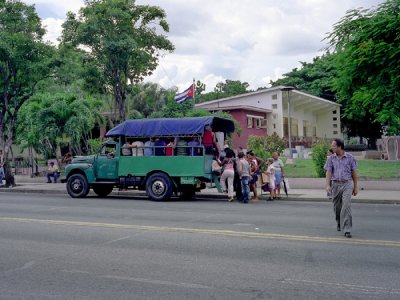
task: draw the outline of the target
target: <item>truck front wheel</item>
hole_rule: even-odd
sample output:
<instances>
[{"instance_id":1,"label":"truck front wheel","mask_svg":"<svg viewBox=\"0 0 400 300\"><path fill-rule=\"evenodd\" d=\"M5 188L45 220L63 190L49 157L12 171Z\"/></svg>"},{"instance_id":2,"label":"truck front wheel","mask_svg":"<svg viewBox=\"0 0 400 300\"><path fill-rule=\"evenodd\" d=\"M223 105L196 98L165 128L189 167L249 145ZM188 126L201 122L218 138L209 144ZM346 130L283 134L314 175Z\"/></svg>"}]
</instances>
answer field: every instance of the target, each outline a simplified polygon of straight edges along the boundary
<instances>
[{"instance_id":1,"label":"truck front wheel","mask_svg":"<svg viewBox=\"0 0 400 300\"><path fill-rule=\"evenodd\" d=\"M113 185L106 184L108 185L93 185L93 191L100 197L105 197L111 193L113 189Z\"/></svg>"},{"instance_id":2,"label":"truck front wheel","mask_svg":"<svg viewBox=\"0 0 400 300\"><path fill-rule=\"evenodd\" d=\"M169 176L163 173L154 173L147 179L146 184L146 190L147 194L152 200L159 201L163 201L168 200L171 196L173 192L173 187L172 182Z\"/></svg>"},{"instance_id":3,"label":"truck front wheel","mask_svg":"<svg viewBox=\"0 0 400 300\"><path fill-rule=\"evenodd\" d=\"M86 197L89 191L89 186L87 180L85 176L81 174L74 174L69 177L67 181L67 191L69 195L73 198L82 198Z\"/></svg>"}]
</instances>

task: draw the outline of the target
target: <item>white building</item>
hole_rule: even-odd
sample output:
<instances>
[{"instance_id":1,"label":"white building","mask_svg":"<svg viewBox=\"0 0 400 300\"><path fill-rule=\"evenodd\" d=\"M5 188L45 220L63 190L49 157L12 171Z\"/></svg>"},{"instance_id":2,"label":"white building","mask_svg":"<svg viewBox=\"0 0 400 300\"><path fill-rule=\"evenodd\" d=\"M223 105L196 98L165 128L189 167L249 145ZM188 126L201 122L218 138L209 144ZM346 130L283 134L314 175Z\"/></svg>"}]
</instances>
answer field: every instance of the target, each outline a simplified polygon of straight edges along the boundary
<instances>
[{"instance_id":1,"label":"white building","mask_svg":"<svg viewBox=\"0 0 400 300\"><path fill-rule=\"evenodd\" d=\"M258 134L250 128L259 129L264 129L264 131L260 131L260 135L265 135L265 129L268 136L275 132L278 136L287 138L291 137L292 146L305 141L313 141L316 139L327 138L329 139L342 137L340 120L340 104L296 90L290 87L284 86L276 87L202 103L194 105L197 108L201 108L210 111L225 111L230 112L233 116L241 125L243 129L249 129L250 134ZM249 113L249 109L260 109L264 112L256 115ZM291 131L289 131L289 115ZM243 130L245 136L247 130ZM247 138L247 136L241 138Z\"/></svg>"}]
</instances>

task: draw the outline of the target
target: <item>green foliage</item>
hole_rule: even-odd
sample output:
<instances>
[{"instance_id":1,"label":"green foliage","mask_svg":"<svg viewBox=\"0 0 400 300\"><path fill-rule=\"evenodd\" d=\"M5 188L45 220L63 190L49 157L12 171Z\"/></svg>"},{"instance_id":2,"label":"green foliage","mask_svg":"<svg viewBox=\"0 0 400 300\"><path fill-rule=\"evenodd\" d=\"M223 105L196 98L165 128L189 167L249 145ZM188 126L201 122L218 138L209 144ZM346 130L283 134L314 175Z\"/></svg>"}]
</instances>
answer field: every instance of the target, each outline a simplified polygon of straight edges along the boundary
<instances>
[{"instance_id":1,"label":"green foliage","mask_svg":"<svg viewBox=\"0 0 400 300\"><path fill-rule=\"evenodd\" d=\"M400 96L399 92L400 80L400 42L398 30L400 26L399 10L400 0L389 0L371 9L352 9L334 26L333 32L327 36L330 46L336 50L335 58L338 69L338 77L334 81L334 87L338 95L338 101L344 105L344 117L350 120L358 121L359 125L364 126L375 123L375 127L380 127L381 123L387 127L388 134L396 134L400 132Z\"/></svg>"},{"instance_id":2,"label":"green foliage","mask_svg":"<svg viewBox=\"0 0 400 300\"><path fill-rule=\"evenodd\" d=\"M98 138L96 139L89 139L88 142L88 155L93 155L99 153L102 143L102 141Z\"/></svg>"},{"instance_id":3,"label":"green foliage","mask_svg":"<svg viewBox=\"0 0 400 300\"><path fill-rule=\"evenodd\" d=\"M30 103L21 110L21 114L17 128L19 142L25 142L27 146L32 147L39 153L43 154L46 157L56 157L57 146L66 144L70 145L74 153L81 155L84 150L89 148L88 141L91 137L91 131L97 123L102 123L102 117L98 110L101 105L101 101L89 97L83 98L78 98L74 95L65 93L51 94L44 93L35 95Z\"/></svg>"},{"instance_id":4,"label":"green foliage","mask_svg":"<svg viewBox=\"0 0 400 300\"><path fill-rule=\"evenodd\" d=\"M3 1L0 1L0 148L5 150L6 158L9 150L14 140L15 126L19 113L25 102L31 98L35 91L36 84L50 75L52 70L56 63L53 59L54 48L44 43L42 39L45 32L41 25L41 21L34 8L19 1Z\"/></svg>"},{"instance_id":5,"label":"green foliage","mask_svg":"<svg viewBox=\"0 0 400 300\"><path fill-rule=\"evenodd\" d=\"M286 141L282 140L275 132L271 135L262 137L258 136L250 136L247 145L247 149L252 149L256 156L261 158L265 160L271 157L273 152L278 152L280 155L286 147Z\"/></svg>"},{"instance_id":6,"label":"green foliage","mask_svg":"<svg viewBox=\"0 0 400 300\"><path fill-rule=\"evenodd\" d=\"M118 114L117 118L122 122L126 116L126 97L128 83L140 82L154 71L158 64L158 60L163 51L174 51L174 46L161 32L169 32L169 26L165 20L166 16L165 11L158 6L142 5L136 5L134 0L87 0L85 7L81 8L78 14L68 13L67 20L63 25L63 44L76 46L83 45L90 50L85 54L89 66L87 74L90 81L101 83L101 88L106 92L112 93L114 98L114 106ZM98 83L95 87L100 87Z\"/></svg>"},{"instance_id":7,"label":"green foliage","mask_svg":"<svg viewBox=\"0 0 400 300\"><path fill-rule=\"evenodd\" d=\"M199 97L204 90L205 92L206 86L206 85L199 80L198 79L195 85L195 93L196 97Z\"/></svg>"},{"instance_id":8,"label":"green foliage","mask_svg":"<svg viewBox=\"0 0 400 300\"><path fill-rule=\"evenodd\" d=\"M337 76L337 68L334 60L334 56L328 52L320 57L315 57L312 63L301 62L301 69L296 68L289 72L283 75L283 78L269 82L273 87L283 85L292 86L299 90L309 92L307 93L333 101L336 99L335 93L333 90L333 81Z\"/></svg>"},{"instance_id":9,"label":"green foliage","mask_svg":"<svg viewBox=\"0 0 400 300\"><path fill-rule=\"evenodd\" d=\"M247 90L249 86L250 85L246 82L242 82L238 80L226 80L224 84L224 82L219 82L214 89L214 91L212 92L199 95L196 99L196 102L200 102L198 103L214 100L232 96L248 93L249 91Z\"/></svg>"},{"instance_id":10,"label":"green foliage","mask_svg":"<svg viewBox=\"0 0 400 300\"><path fill-rule=\"evenodd\" d=\"M131 86L128 92L127 102L128 110L128 114L129 118L139 118L139 112L142 117L148 117L152 114L160 111L160 108L164 107L167 101L166 99L169 98L169 99L173 98L175 94L175 90L171 89L168 90L160 87L157 83L145 83L143 84L138 84Z\"/></svg>"},{"instance_id":11,"label":"green foliage","mask_svg":"<svg viewBox=\"0 0 400 300\"><path fill-rule=\"evenodd\" d=\"M330 145L325 143L318 143L320 144L315 144L312 148L312 158L314 165L316 173L317 173L318 177L325 177L325 171L324 166L326 162L327 157L327 153L330 148Z\"/></svg>"}]
</instances>

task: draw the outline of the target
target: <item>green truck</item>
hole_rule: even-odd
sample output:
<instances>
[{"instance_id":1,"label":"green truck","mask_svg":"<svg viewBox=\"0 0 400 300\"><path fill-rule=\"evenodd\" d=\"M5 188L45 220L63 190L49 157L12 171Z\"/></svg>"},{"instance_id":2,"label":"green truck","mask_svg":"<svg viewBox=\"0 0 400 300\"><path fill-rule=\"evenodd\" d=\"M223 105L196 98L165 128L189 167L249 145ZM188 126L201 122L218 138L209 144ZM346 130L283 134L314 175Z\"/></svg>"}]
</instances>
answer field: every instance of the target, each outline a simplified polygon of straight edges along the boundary
<instances>
[{"instance_id":1,"label":"green truck","mask_svg":"<svg viewBox=\"0 0 400 300\"><path fill-rule=\"evenodd\" d=\"M228 134L234 132L234 123L230 120L217 117L195 117L191 118L173 118L128 120L107 132L106 136L110 139L102 145L99 153L95 155L75 157L65 169L65 179L68 194L74 198L85 198L91 189L100 197L104 197L110 194L115 187L121 190L132 189L145 190L149 198L158 201L168 200L174 193L185 198L190 198L194 196L195 192L205 188L207 182L213 181L212 166L213 155L203 145L201 141L206 127L211 127L212 131ZM182 146L188 155L177 155L171 156L155 155L166 146L145 146L144 141L151 139L169 139L178 138L184 140L191 139L196 136L199 141L199 146ZM144 146L137 146L133 152L137 155L126 155L126 149L125 145L128 139L138 141ZM152 155L138 155L138 153L146 153L150 147ZM198 155L192 155L195 149Z\"/></svg>"}]
</instances>

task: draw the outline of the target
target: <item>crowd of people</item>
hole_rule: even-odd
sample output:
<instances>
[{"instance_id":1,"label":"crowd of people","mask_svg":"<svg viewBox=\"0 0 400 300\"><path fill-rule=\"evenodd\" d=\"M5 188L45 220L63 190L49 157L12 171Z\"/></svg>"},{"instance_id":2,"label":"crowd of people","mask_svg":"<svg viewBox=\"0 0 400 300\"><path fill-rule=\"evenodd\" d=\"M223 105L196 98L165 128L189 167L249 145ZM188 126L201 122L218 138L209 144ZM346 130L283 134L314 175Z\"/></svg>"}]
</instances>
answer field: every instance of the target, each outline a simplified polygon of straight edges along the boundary
<instances>
[{"instance_id":1,"label":"crowd of people","mask_svg":"<svg viewBox=\"0 0 400 300\"><path fill-rule=\"evenodd\" d=\"M270 196L266 201L271 201L281 198L281 185L284 173L284 166L282 161L279 157L278 153L273 153L272 157L265 161L256 156L251 150L245 154L242 148L238 149L237 153L228 147L224 147L225 157L220 157L218 151L215 151L212 167L212 171L219 177L221 188L228 196L229 203L234 200L236 195L237 200L243 203L254 202L259 201L257 185L260 175L261 169L265 169L262 174L262 187L264 191L270 191Z\"/></svg>"}]
</instances>

